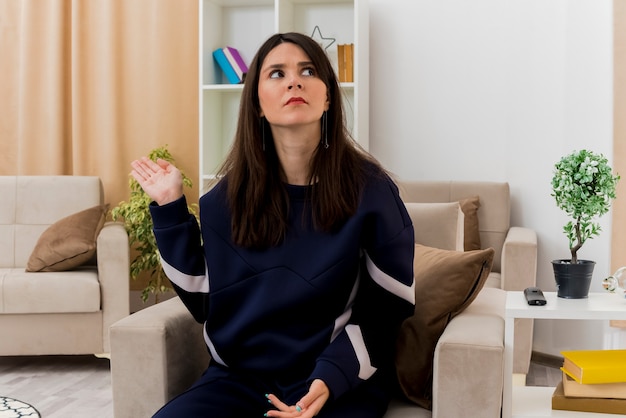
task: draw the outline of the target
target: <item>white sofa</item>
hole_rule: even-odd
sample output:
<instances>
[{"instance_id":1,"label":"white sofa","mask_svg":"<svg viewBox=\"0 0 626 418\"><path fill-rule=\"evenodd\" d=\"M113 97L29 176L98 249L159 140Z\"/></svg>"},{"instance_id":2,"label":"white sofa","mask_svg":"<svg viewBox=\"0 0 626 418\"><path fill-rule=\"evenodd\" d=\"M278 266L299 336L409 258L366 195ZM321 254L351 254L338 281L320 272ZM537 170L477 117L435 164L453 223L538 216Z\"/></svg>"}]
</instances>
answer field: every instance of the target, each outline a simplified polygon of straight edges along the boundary
<instances>
[{"instance_id":1,"label":"white sofa","mask_svg":"<svg viewBox=\"0 0 626 418\"><path fill-rule=\"evenodd\" d=\"M106 223L97 237L97 260L72 270L52 272L28 272L25 268L41 234L53 224L65 217L104 203L102 183L98 177L88 176L0 176L0 327L2 334L0 345L0 355L106 354L110 352L109 326L129 314L129 256L128 237L122 223Z\"/></svg>"},{"instance_id":2,"label":"white sofa","mask_svg":"<svg viewBox=\"0 0 626 418\"><path fill-rule=\"evenodd\" d=\"M488 281L470 306L451 320L438 340L434 355L431 411L399 398L392 402L385 418L499 418L501 413L504 346L504 308L506 291L528 287L535 283L536 257L536 234L527 228L510 227L510 200L508 184L485 182L401 182L400 187L404 202L451 202L468 197L479 196L481 205L478 211L480 234L483 247L494 247L496 259ZM202 325L197 324L177 297L135 313L113 325L111 329L111 358L114 411L115 418L148 418L171 398L188 388L202 373L210 360L202 335ZM425 205L410 211L414 224L433 228L416 228L416 235L427 245L445 242L453 247L458 244L461 225L456 214L442 216ZM515 354L519 372L527 373L532 339L532 323L523 326L515 338L516 348ZM444 231L452 236L449 240L439 240Z\"/></svg>"}]
</instances>

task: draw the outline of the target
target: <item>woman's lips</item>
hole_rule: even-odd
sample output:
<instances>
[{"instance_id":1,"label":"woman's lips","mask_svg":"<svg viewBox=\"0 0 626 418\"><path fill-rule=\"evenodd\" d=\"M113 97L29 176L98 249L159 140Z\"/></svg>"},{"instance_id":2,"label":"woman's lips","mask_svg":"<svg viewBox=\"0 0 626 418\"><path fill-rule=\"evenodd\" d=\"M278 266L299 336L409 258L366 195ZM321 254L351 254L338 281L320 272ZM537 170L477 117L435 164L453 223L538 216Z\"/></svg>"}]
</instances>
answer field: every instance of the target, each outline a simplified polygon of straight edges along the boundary
<instances>
[{"instance_id":1,"label":"woman's lips","mask_svg":"<svg viewBox=\"0 0 626 418\"><path fill-rule=\"evenodd\" d=\"M287 102L286 105L295 104L305 104L306 102L303 98L299 97L292 97L294 98L290 98Z\"/></svg>"}]
</instances>

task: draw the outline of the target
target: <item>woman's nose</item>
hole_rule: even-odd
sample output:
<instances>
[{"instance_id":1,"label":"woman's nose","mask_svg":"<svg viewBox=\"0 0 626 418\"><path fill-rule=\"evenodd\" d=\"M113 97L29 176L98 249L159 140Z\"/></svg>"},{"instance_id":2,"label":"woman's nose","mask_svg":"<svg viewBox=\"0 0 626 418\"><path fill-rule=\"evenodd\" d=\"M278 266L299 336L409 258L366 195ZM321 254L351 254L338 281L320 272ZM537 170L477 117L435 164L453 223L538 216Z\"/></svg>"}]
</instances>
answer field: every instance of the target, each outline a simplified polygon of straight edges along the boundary
<instances>
[{"instance_id":1,"label":"woman's nose","mask_svg":"<svg viewBox=\"0 0 626 418\"><path fill-rule=\"evenodd\" d=\"M302 89L302 83L300 79L296 76L293 76L290 81L288 88L290 91L293 87L297 87L298 89Z\"/></svg>"}]
</instances>

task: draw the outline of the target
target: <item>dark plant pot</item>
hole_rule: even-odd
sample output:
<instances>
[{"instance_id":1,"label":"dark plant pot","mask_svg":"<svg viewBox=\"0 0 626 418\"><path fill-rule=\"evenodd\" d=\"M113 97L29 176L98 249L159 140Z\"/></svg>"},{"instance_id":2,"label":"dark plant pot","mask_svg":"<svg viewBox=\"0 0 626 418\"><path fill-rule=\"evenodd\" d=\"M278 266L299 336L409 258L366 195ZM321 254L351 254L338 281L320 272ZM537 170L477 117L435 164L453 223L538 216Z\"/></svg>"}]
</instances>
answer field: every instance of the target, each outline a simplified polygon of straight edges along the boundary
<instances>
[{"instance_id":1,"label":"dark plant pot","mask_svg":"<svg viewBox=\"0 0 626 418\"><path fill-rule=\"evenodd\" d=\"M576 299L587 298L593 274L593 270L595 265L595 261L585 260L578 260L578 264L571 264L569 259L563 260L553 260L552 262L557 289L557 296L563 298Z\"/></svg>"}]
</instances>

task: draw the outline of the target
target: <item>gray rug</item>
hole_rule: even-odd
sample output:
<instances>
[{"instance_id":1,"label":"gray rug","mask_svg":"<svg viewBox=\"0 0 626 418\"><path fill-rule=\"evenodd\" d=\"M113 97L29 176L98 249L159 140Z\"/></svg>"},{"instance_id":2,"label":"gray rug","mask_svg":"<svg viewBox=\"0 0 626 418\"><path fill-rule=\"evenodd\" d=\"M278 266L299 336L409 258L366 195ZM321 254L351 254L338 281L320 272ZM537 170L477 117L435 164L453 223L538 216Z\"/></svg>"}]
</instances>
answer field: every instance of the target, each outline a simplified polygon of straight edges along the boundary
<instances>
[{"instance_id":1,"label":"gray rug","mask_svg":"<svg viewBox=\"0 0 626 418\"><path fill-rule=\"evenodd\" d=\"M24 402L10 398L6 397L0 397L0 418L17 418L24 417L35 418L39 418L40 416L39 412L32 406Z\"/></svg>"}]
</instances>

